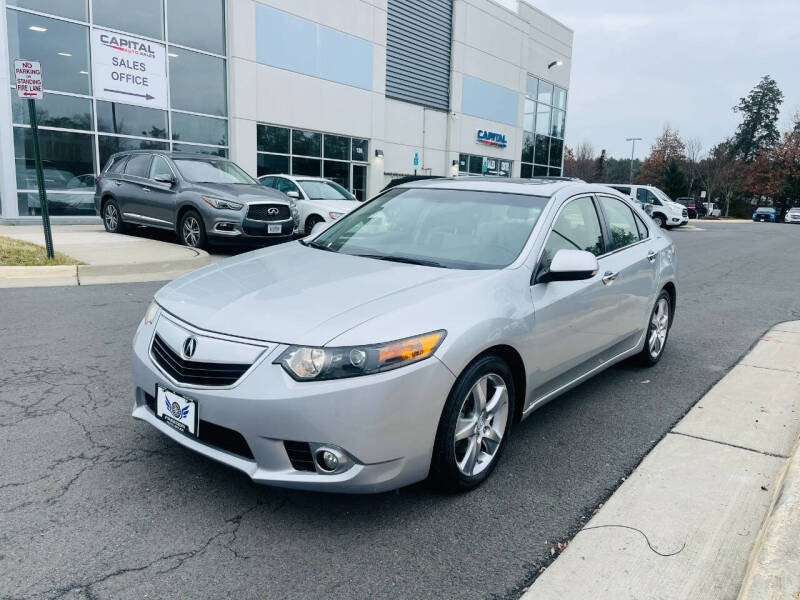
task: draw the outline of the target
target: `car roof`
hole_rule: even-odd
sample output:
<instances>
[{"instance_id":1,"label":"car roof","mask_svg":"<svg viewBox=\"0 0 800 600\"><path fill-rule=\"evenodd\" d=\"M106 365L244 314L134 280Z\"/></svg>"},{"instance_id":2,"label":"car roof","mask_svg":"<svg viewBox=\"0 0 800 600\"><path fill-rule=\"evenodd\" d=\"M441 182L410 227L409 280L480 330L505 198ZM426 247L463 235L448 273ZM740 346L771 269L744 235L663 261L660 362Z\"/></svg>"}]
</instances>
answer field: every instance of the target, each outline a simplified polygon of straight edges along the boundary
<instances>
[{"instance_id":1,"label":"car roof","mask_svg":"<svg viewBox=\"0 0 800 600\"><path fill-rule=\"evenodd\" d=\"M323 177L312 176L292 175L281 173L272 173L270 174L266 174L258 177L259 180L268 177L281 177L294 180L315 181L334 181Z\"/></svg>"},{"instance_id":2,"label":"car roof","mask_svg":"<svg viewBox=\"0 0 800 600\"><path fill-rule=\"evenodd\" d=\"M127 150L116 153L112 156L127 156L137 154L158 154L173 159L212 159L229 161L230 159L216 155L185 152L175 152L157 149L137 149L135 150Z\"/></svg>"},{"instance_id":3,"label":"car roof","mask_svg":"<svg viewBox=\"0 0 800 600\"><path fill-rule=\"evenodd\" d=\"M587 193L605 191L618 194L617 191L599 184L589 184L578 181L543 179L504 178L480 176L462 176L456 177L421 180L402 184L390 189L441 189L495 192L521 194L535 196L551 197L561 190L568 188L575 193Z\"/></svg>"}]
</instances>

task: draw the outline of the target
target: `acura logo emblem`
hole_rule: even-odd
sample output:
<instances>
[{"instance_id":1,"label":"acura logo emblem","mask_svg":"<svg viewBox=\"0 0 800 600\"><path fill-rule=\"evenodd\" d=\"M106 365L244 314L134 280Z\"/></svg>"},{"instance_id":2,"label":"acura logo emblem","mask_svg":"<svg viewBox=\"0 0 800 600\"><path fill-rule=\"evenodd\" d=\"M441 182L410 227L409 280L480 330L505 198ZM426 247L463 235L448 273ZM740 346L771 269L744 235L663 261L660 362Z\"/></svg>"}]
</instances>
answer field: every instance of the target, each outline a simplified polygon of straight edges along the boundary
<instances>
[{"instance_id":1,"label":"acura logo emblem","mask_svg":"<svg viewBox=\"0 0 800 600\"><path fill-rule=\"evenodd\" d=\"M187 337L183 344L182 348L184 357L188 359L192 358L195 353L197 345L197 340L193 337Z\"/></svg>"},{"instance_id":2,"label":"acura logo emblem","mask_svg":"<svg viewBox=\"0 0 800 600\"><path fill-rule=\"evenodd\" d=\"M270 207L272 208L267 209L267 214L273 215L277 215L279 213L279 209L274 207Z\"/></svg>"}]
</instances>

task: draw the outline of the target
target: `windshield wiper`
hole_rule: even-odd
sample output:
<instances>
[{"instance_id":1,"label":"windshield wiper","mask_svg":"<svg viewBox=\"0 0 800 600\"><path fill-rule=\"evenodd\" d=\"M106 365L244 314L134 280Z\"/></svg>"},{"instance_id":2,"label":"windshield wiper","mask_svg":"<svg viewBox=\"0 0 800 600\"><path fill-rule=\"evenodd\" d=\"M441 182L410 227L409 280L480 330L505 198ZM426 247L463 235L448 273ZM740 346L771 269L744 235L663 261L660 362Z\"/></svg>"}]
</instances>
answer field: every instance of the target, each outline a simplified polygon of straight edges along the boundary
<instances>
[{"instance_id":1,"label":"windshield wiper","mask_svg":"<svg viewBox=\"0 0 800 600\"><path fill-rule=\"evenodd\" d=\"M436 261L425 259L419 259L407 257L390 255L366 254L355 254L352 256L356 256L375 259L414 265L426 266L442 268L449 268L444 265Z\"/></svg>"}]
</instances>

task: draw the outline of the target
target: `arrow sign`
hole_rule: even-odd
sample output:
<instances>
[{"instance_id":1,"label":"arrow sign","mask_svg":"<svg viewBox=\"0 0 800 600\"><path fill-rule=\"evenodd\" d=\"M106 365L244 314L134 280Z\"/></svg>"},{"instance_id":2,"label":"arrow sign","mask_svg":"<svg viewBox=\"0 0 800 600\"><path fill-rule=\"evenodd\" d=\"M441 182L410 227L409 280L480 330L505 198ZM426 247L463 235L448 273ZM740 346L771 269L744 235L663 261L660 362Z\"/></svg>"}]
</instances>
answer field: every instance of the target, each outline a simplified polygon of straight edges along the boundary
<instances>
[{"instance_id":1,"label":"arrow sign","mask_svg":"<svg viewBox=\"0 0 800 600\"><path fill-rule=\"evenodd\" d=\"M122 94L131 96L140 97L145 99L150 100L154 99L154 97L148 93L146 94L142 94L124 91L120 90L116 90L105 88L104 87L104 91L112 93Z\"/></svg>"}]
</instances>

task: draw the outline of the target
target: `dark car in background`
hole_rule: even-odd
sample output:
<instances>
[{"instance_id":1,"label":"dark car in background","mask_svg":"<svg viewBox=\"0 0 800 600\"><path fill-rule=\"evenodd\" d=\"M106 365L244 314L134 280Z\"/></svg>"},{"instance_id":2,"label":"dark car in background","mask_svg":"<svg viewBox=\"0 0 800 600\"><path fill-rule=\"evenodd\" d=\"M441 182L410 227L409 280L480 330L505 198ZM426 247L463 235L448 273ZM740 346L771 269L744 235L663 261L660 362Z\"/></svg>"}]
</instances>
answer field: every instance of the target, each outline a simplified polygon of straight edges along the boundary
<instances>
[{"instance_id":1,"label":"dark car in background","mask_svg":"<svg viewBox=\"0 0 800 600\"><path fill-rule=\"evenodd\" d=\"M778 211L773 207L758 207L756 211L752 214L752 220L755 222L776 222L778 218Z\"/></svg>"},{"instance_id":2,"label":"dark car in background","mask_svg":"<svg viewBox=\"0 0 800 600\"><path fill-rule=\"evenodd\" d=\"M675 201L687 208L689 219L695 219L707 216L707 210L701 201L693 197L678 197Z\"/></svg>"},{"instance_id":3,"label":"dark car in background","mask_svg":"<svg viewBox=\"0 0 800 600\"><path fill-rule=\"evenodd\" d=\"M291 239L298 229L298 214L294 201L276 190L265 188L230 160L214 156L148 150L124 152L113 155L98 178L95 195L95 206L108 232L122 233L128 225L147 226L175 231L183 245L202 248L210 241L260 244Z\"/></svg>"}]
</instances>

